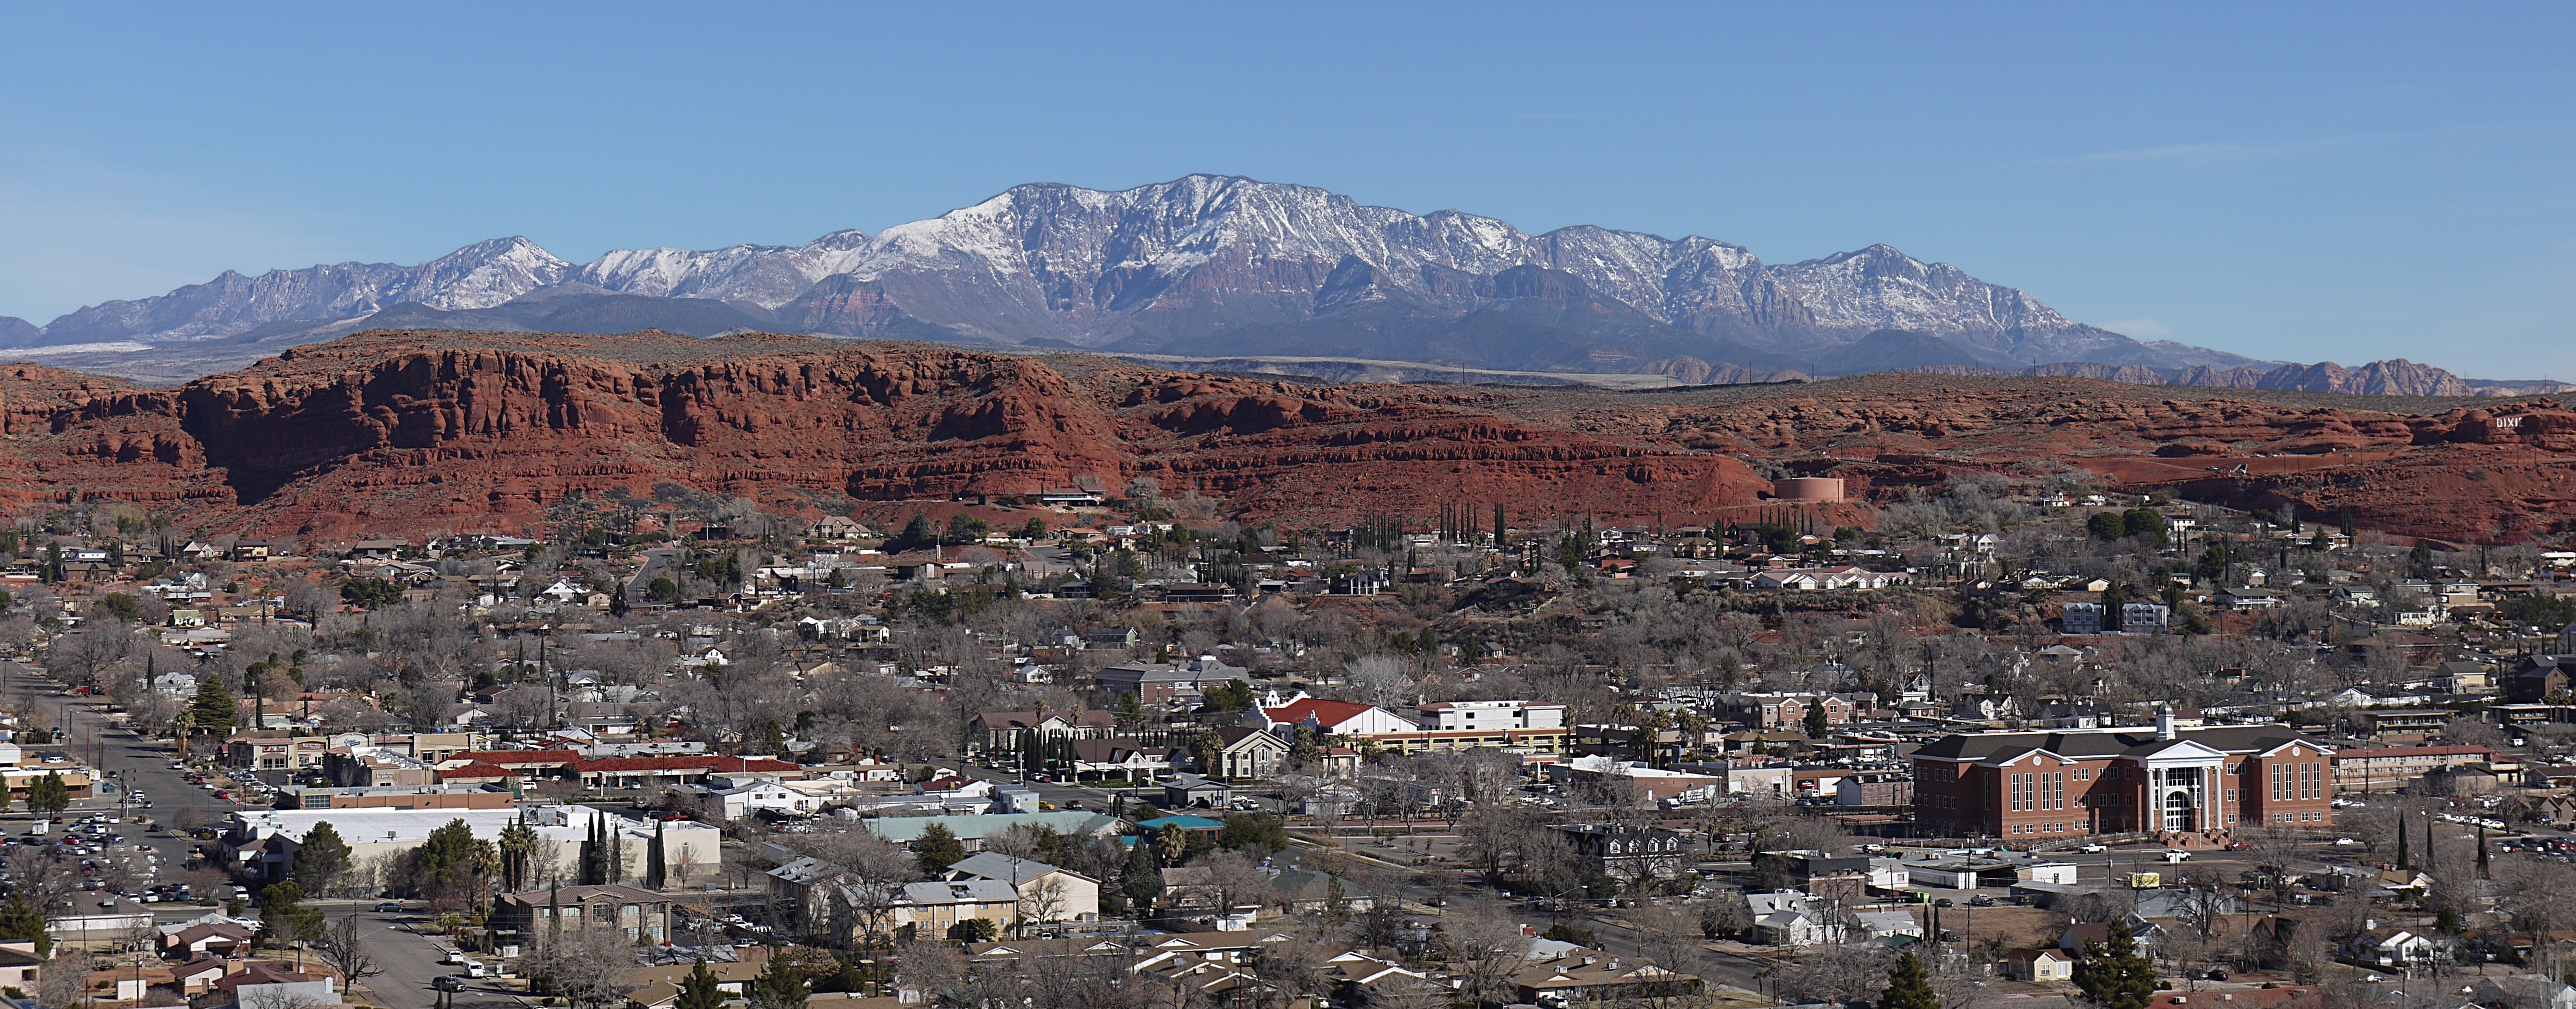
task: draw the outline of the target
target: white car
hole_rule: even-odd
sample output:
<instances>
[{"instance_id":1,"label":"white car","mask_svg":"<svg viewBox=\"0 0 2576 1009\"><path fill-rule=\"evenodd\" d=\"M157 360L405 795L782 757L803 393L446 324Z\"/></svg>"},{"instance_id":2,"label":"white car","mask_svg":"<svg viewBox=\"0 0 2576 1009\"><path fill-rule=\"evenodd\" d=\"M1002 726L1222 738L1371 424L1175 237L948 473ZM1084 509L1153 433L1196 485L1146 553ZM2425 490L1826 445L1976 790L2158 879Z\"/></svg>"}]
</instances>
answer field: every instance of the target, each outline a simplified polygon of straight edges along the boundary
<instances>
[{"instance_id":1,"label":"white car","mask_svg":"<svg viewBox=\"0 0 2576 1009\"><path fill-rule=\"evenodd\" d=\"M2163 860L2169 864L2179 863L2192 858L2192 852L2176 849L2163 852Z\"/></svg>"},{"instance_id":2,"label":"white car","mask_svg":"<svg viewBox=\"0 0 2576 1009\"><path fill-rule=\"evenodd\" d=\"M2353 838L2346 837L2340 838L2331 843L2335 846L2359 846L2364 843Z\"/></svg>"},{"instance_id":3,"label":"white car","mask_svg":"<svg viewBox=\"0 0 2576 1009\"><path fill-rule=\"evenodd\" d=\"M2100 853L2109 851L2108 846L2098 843L2093 843L2080 846L2078 850L2084 853Z\"/></svg>"}]
</instances>

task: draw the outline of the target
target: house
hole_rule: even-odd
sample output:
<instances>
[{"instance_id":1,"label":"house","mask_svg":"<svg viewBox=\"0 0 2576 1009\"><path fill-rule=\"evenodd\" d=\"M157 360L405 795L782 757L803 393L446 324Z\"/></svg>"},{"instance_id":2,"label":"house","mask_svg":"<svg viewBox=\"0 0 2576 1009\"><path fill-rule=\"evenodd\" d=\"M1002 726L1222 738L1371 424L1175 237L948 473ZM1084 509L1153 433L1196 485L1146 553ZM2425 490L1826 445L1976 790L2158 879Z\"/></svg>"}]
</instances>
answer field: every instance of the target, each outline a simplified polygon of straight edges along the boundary
<instances>
[{"instance_id":1,"label":"house","mask_svg":"<svg viewBox=\"0 0 2576 1009\"><path fill-rule=\"evenodd\" d=\"M831 515L818 520L807 527L803 535L808 539L828 541L841 541L873 535L872 531L865 525L845 516Z\"/></svg>"},{"instance_id":2,"label":"house","mask_svg":"<svg viewBox=\"0 0 2576 1009\"><path fill-rule=\"evenodd\" d=\"M304 973L286 962L254 961L213 982L212 989L230 994L230 1003L248 1009L276 1009L280 1007L342 1004L335 976L318 971Z\"/></svg>"},{"instance_id":3,"label":"house","mask_svg":"<svg viewBox=\"0 0 2576 1009\"><path fill-rule=\"evenodd\" d=\"M186 954L185 959L193 960L208 957L226 957L247 947L259 930L255 927L227 920L190 925L178 933L162 936L163 955Z\"/></svg>"},{"instance_id":4,"label":"house","mask_svg":"<svg viewBox=\"0 0 2576 1009\"><path fill-rule=\"evenodd\" d=\"M1311 914L1327 911L1338 898L1344 911L1362 914L1375 908L1375 899L1360 888L1360 884L1332 873L1319 872L1292 865L1274 872L1271 882L1273 892L1270 903L1286 907L1294 914Z\"/></svg>"},{"instance_id":5,"label":"house","mask_svg":"<svg viewBox=\"0 0 2576 1009\"><path fill-rule=\"evenodd\" d=\"M2526 656L2506 679L2503 694L2507 703L2541 703L2564 699L2568 694L2570 678L2576 675L2576 653Z\"/></svg>"},{"instance_id":6,"label":"house","mask_svg":"<svg viewBox=\"0 0 2576 1009\"><path fill-rule=\"evenodd\" d=\"M1669 970L1637 957L1606 956L1587 949L1576 949L1533 963L1509 975L1520 1003L1547 1005L1606 1002L1648 1003L1663 998L1693 995L1701 991L1704 983L1696 976ZM1446 998L1449 989L1439 988L1435 993Z\"/></svg>"},{"instance_id":7,"label":"house","mask_svg":"<svg viewBox=\"0 0 2576 1009\"><path fill-rule=\"evenodd\" d=\"M2281 595L2272 589L2250 588L2222 589L2213 596L2213 603L2224 608L2239 610L2276 608L2284 604Z\"/></svg>"},{"instance_id":8,"label":"house","mask_svg":"<svg viewBox=\"0 0 2576 1009\"><path fill-rule=\"evenodd\" d=\"M899 929L909 926L920 936L946 936L959 922L976 919L993 921L997 929L1010 923L1017 915L1021 897L1007 882L977 877L898 884L855 883L836 886L834 919L841 941L846 943L862 932ZM871 923L879 907L886 909L881 922Z\"/></svg>"},{"instance_id":9,"label":"house","mask_svg":"<svg viewBox=\"0 0 2576 1009\"><path fill-rule=\"evenodd\" d=\"M1181 774L1165 783L1165 796L1163 804L1166 808L1189 808L1196 807L1223 808L1232 795L1231 786L1196 774Z\"/></svg>"},{"instance_id":10,"label":"house","mask_svg":"<svg viewBox=\"0 0 2576 1009\"><path fill-rule=\"evenodd\" d=\"M1759 941L1775 945L1796 946L1843 942L1849 937L1852 925L1847 911L1838 904L1830 904L1799 891L1785 890L1771 893L1747 894L1746 898L1754 923L1754 932Z\"/></svg>"},{"instance_id":11,"label":"house","mask_svg":"<svg viewBox=\"0 0 2576 1009\"><path fill-rule=\"evenodd\" d=\"M669 898L657 892L637 887L611 884L557 887L501 896L496 902L494 928L503 931L515 931L524 936L541 929L581 927L617 929L629 940L658 942L670 937L671 911Z\"/></svg>"},{"instance_id":12,"label":"house","mask_svg":"<svg viewBox=\"0 0 2576 1009\"><path fill-rule=\"evenodd\" d=\"M1911 910L1900 909L1868 910L1857 912L1854 917L1861 931L1871 939L1886 940L1901 936L1917 939L1925 938L1924 928Z\"/></svg>"},{"instance_id":13,"label":"house","mask_svg":"<svg viewBox=\"0 0 2576 1009\"><path fill-rule=\"evenodd\" d=\"M1248 726L1230 726L1215 730L1220 744L1215 768L1201 769L1229 779L1265 780L1277 775L1284 768L1291 751L1288 743L1272 733Z\"/></svg>"},{"instance_id":14,"label":"house","mask_svg":"<svg viewBox=\"0 0 2576 1009\"><path fill-rule=\"evenodd\" d=\"M2031 982L2062 982L2071 980L2075 957L2060 948L2012 949L2007 955L2005 965L2007 975L2015 980Z\"/></svg>"},{"instance_id":15,"label":"house","mask_svg":"<svg viewBox=\"0 0 2576 1009\"><path fill-rule=\"evenodd\" d=\"M1203 702L1207 691L1237 681L1249 682L1251 675L1246 667L1228 665L1212 655L1204 655L1194 660L1180 663L1127 663L1105 667L1093 675L1099 690L1113 694L1136 694L1142 704L1183 703L1193 705Z\"/></svg>"},{"instance_id":16,"label":"house","mask_svg":"<svg viewBox=\"0 0 2576 1009\"><path fill-rule=\"evenodd\" d=\"M2376 925L2373 921L2372 926L2346 939L2342 946L2343 959L2364 966L2388 969L2402 969L2424 965L2439 955L2439 946L2431 936L2404 927Z\"/></svg>"},{"instance_id":17,"label":"house","mask_svg":"<svg viewBox=\"0 0 2576 1009\"><path fill-rule=\"evenodd\" d=\"M1624 880L1673 877L1681 868L1680 835L1669 830L1623 823L1561 824L1553 828L1566 840L1580 858L1597 864L1601 875Z\"/></svg>"},{"instance_id":18,"label":"house","mask_svg":"<svg viewBox=\"0 0 2576 1009\"><path fill-rule=\"evenodd\" d=\"M1865 857L1833 857L1819 849L1757 853L1751 867L1765 878L1782 881L1790 887L1822 899L1858 904L1865 895L1870 882L1871 860Z\"/></svg>"},{"instance_id":19,"label":"house","mask_svg":"<svg viewBox=\"0 0 2576 1009\"><path fill-rule=\"evenodd\" d=\"M1757 573L1751 583L1754 588L1793 591L1873 590L1912 581L1911 575L1900 572L1877 572L1854 566L1847 565L1826 568L1774 570Z\"/></svg>"},{"instance_id":20,"label":"house","mask_svg":"<svg viewBox=\"0 0 2576 1009\"><path fill-rule=\"evenodd\" d=\"M949 865L944 877L949 883L980 878L1009 885L1020 901L1022 917L1034 923L1097 919L1099 911L1100 880L1030 859L983 851Z\"/></svg>"},{"instance_id":21,"label":"house","mask_svg":"<svg viewBox=\"0 0 2576 1009\"><path fill-rule=\"evenodd\" d=\"M625 1001L642 1009L671 1009L676 1005L684 980L702 965L693 964L663 964L631 968L616 975L618 989L629 992ZM752 981L767 968L767 960L707 961L702 966L716 977L718 991L733 996L743 995Z\"/></svg>"},{"instance_id":22,"label":"house","mask_svg":"<svg viewBox=\"0 0 2576 1009\"><path fill-rule=\"evenodd\" d=\"M1160 774L1167 774L1173 770L1172 759L1175 751L1168 747L1145 747L1135 739L1111 738L1107 739L1076 739L1071 744L1074 756L1073 770L1077 779L1124 778L1149 784Z\"/></svg>"},{"instance_id":23,"label":"house","mask_svg":"<svg viewBox=\"0 0 2576 1009\"><path fill-rule=\"evenodd\" d=\"M47 960L35 952L35 944L32 940L0 942L0 983L29 993L38 990L42 970Z\"/></svg>"},{"instance_id":24,"label":"house","mask_svg":"<svg viewBox=\"0 0 2576 1009\"><path fill-rule=\"evenodd\" d=\"M2112 926L2108 922L2070 924L2061 935L2057 948L2079 957L2087 946L2108 943ZM2160 926L2131 913L2126 919L2133 941L2141 951L2148 951L2163 937Z\"/></svg>"}]
</instances>

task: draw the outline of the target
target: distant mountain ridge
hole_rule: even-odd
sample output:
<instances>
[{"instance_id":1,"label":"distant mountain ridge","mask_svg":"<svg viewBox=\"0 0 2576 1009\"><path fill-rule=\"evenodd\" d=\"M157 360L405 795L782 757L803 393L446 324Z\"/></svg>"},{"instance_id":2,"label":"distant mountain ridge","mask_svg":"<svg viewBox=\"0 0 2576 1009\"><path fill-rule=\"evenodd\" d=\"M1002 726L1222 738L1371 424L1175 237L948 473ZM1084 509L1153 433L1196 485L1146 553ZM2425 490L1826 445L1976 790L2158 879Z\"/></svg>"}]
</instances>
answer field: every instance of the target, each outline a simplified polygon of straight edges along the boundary
<instances>
[{"instance_id":1,"label":"distant mountain ridge","mask_svg":"<svg viewBox=\"0 0 2576 1009\"><path fill-rule=\"evenodd\" d=\"M2179 369L2160 369L2134 365L2111 365L2083 362L2064 362L2014 369L1951 365L1922 366L1903 370L1940 374L2047 376L2092 378L2137 384L2426 397L2513 396L2576 391L2576 385L2546 382L2490 382L2460 378L2447 370L2398 358L2348 368L2329 362L2307 365L2289 364L2267 370L2245 367L2219 369L2201 366Z\"/></svg>"},{"instance_id":2,"label":"distant mountain ridge","mask_svg":"<svg viewBox=\"0 0 2576 1009\"><path fill-rule=\"evenodd\" d=\"M1940 364L2014 368L2061 361L2226 372L2280 364L2167 341L2148 343L2070 320L2032 295L1879 245L1804 262L1770 266L1737 245L1580 225L1531 236L1502 221L1449 210L1418 215L1303 186L1199 174L1116 192L1049 183L1018 186L974 205L874 234L839 230L800 246L617 250L576 266L519 237L484 241L418 266L346 263L246 276L233 272L159 296L86 307L42 326L0 317L0 347L239 340L262 347L294 345L365 328L443 324L476 329L624 325L703 335L716 324L820 335L1201 356L1304 354L1527 370L1638 373L1679 357L1756 373L1843 373Z\"/></svg>"}]
</instances>

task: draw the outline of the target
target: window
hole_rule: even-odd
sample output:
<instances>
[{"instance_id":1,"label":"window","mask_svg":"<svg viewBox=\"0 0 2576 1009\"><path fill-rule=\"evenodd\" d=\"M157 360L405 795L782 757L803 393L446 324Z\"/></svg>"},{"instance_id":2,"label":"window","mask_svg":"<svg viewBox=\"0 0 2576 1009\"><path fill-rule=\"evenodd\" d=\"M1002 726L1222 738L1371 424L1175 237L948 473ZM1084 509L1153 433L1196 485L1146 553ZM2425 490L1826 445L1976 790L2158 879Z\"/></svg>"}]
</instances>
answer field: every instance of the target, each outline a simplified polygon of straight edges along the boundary
<instances>
[{"instance_id":1,"label":"window","mask_svg":"<svg viewBox=\"0 0 2576 1009\"><path fill-rule=\"evenodd\" d=\"M2238 801L2238 790L2232 788L2226 790L2226 799L2229 803L2233 804Z\"/></svg>"}]
</instances>

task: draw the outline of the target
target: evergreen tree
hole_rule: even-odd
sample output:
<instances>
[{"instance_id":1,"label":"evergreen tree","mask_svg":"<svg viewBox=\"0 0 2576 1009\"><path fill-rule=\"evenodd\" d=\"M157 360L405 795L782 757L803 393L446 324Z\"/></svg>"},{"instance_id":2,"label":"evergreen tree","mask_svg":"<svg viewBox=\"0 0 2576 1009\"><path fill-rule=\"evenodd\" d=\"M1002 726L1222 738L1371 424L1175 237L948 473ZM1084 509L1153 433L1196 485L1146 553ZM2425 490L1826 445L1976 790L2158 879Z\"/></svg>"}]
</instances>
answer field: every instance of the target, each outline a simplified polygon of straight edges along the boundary
<instances>
[{"instance_id":1,"label":"evergreen tree","mask_svg":"<svg viewBox=\"0 0 2576 1009\"><path fill-rule=\"evenodd\" d=\"M2434 827L2435 820L2428 814L2426 822L2424 849L2422 857L2422 868L2427 874L2436 871L2436 845Z\"/></svg>"},{"instance_id":2,"label":"evergreen tree","mask_svg":"<svg viewBox=\"0 0 2576 1009\"><path fill-rule=\"evenodd\" d=\"M722 1009L724 998L715 975L708 969L704 960L700 959L690 973L682 980L674 1009Z\"/></svg>"},{"instance_id":3,"label":"evergreen tree","mask_svg":"<svg viewBox=\"0 0 2576 1009\"><path fill-rule=\"evenodd\" d=\"M665 838L665 822L657 821L653 838L647 853L647 863L645 871L645 888L659 891L667 885L667 868L663 846Z\"/></svg>"},{"instance_id":4,"label":"evergreen tree","mask_svg":"<svg viewBox=\"0 0 2576 1009\"><path fill-rule=\"evenodd\" d=\"M1140 917L1165 890L1166 884L1146 839L1140 838L1130 847L1120 873L1119 891L1137 911Z\"/></svg>"},{"instance_id":5,"label":"evergreen tree","mask_svg":"<svg viewBox=\"0 0 2576 1009\"><path fill-rule=\"evenodd\" d=\"M585 836L579 847L576 874L579 885L596 885L602 882L600 868L600 848L598 824L596 819L586 826Z\"/></svg>"},{"instance_id":6,"label":"evergreen tree","mask_svg":"<svg viewBox=\"0 0 2576 1009\"><path fill-rule=\"evenodd\" d=\"M938 876L946 872L949 866L967 857L962 844L944 825L933 823L926 827L915 845L916 856L921 869L926 876Z\"/></svg>"},{"instance_id":7,"label":"evergreen tree","mask_svg":"<svg viewBox=\"0 0 2576 1009\"><path fill-rule=\"evenodd\" d=\"M0 904L0 941L26 941L34 943L39 956L49 955L52 939L46 930L43 916L22 890L11 896L5 904Z\"/></svg>"},{"instance_id":8,"label":"evergreen tree","mask_svg":"<svg viewBox=\"0 0 2576 1009\"><path fill-rule=\"evenodd\" d=\"M208 670L189 709L192 724L197 730L217 735L228 735L238 718L238 709L220 674Z\"/></svg>"},{"instance_id":9,"label":"evergreen tree","mask_svg":"<svg viewBox=\"0 0 2576 1009\"><path fill-rule=\"evenodd\" d=\"M856 994L862 992L868 981L866 973L854 959L843 959L837 972L829 975L816 985L816 991L824 991Z\"/></svg>"},{"instance_id":10,"label":"evergreen tree","mask_svg":"<svg viewBox=\"0 0 2576 1009\"><path fill-rule=\"evenodd\" d=\"M621 831L614 825L608 822L603 812L600 816L602 843L602 859L605 882L611 884L625 884L628 870Z\"/></svg>"},{"instance_id":11,"label":"evergreen tree","mask_svg":"<svg viewBox=\"0 0 2576 1009\"><path fill-rule=\"evenodd\" d=\"M2403 824L2402 818L2397 821L2397 840L2396 863L2400 869L2413 869L2409 851L2409 835Z\"/></svg>"},{"instance_id":12,"label":"evergreen tree","mask_svg":"<svg viewBox=\"0 0 2576 1009\"><path fill-rule=\"evenodd\" d=\"M1826 739L1830 732L1828 717L1822 702L1807 704L1804 719L1804 730L1807 737L1812 740Z\"/></svg>"},{"instance_id":13,"label":"evergreen tree","mask_svg":"<svg viewBox=\"0 0 2576 1009\"><path fill-rule=\"evenodd\" d=\"M68 807L71 801L68 788L58 772L48 772L45 776L30 783L27 802L31 810L47 813L57 813Z\"/></svg>"},{"instance_id":14,"label":"evergreen tree","mask_svg":"<svg viewBox=\"0 0 2576 1009\"><path fill-rule=\"evenodd\" d=\"M754 1001L769 1009L791 1009L805 1005L808 993L808 988L803 974L793 966L788 957L771 957L768 967L753 981Z\"/></svg>"},{"instance_id":15,"label":"evergreen tree","mask_svg":"<svg viewBox=\"0 0 2576 1009\"><path fill-rule=\"evenodd\" d=\"M1942 1001L1931 987L1922 963L1913 952L1903 954L1889 974L1889 985L1882 994L1877 1004L1878 1009L1942 1009Z\"/></svg>"},{"instance_id":16,"label":"evergreen tree","mask_svg":"<svg viewBox=\"0 0 2576 1009\"><path fill-rule=\"evenodd\" d=\"M2490 879L2490 856L2485 825L2480 824L2478 830L2478 844L2476 854L2476 864L2478 879Z\"/></svg>"},{"instance_id":17,"label":"evergreen tree","mask_svg":"<svg viewBox=\"0 0 2576 1009\"><path fill-rule=\"evenodd\" d=\"M291 880L269 886L260 891L259 899L264 930L270 941L281 945L292 941L313 939L320 935L325 919L324 912L317 908L305 908L300 904L305 895L302 887Z\"/></svg>"},{"instance_id":18,"label":"evergreen tree","mask_svg":"<svg viewBox=\"0 0 2576 1009\"><path fill-rule=\"evenodd\" d=\"M2157 979L2153 961L2138 950L2128 925L2124 922L2113 922L2106 943L2087 943L2073 970L2073 982L2100 1009L2144 1009L2154 997Z\"/></svg>"},{"instance_id":19,"label":"evergreen tree","mask_svg":"<svg viewBox=\"0 0 2576 1009\"><path fill-rule=\"evenodd\" d=\"M316 821L309 829L303 841L294 853L290 876L306 892L317 896L326 895L337 889L338 883L351 866L352 850L328 821Z\"/></svg>"}]
</instances>

